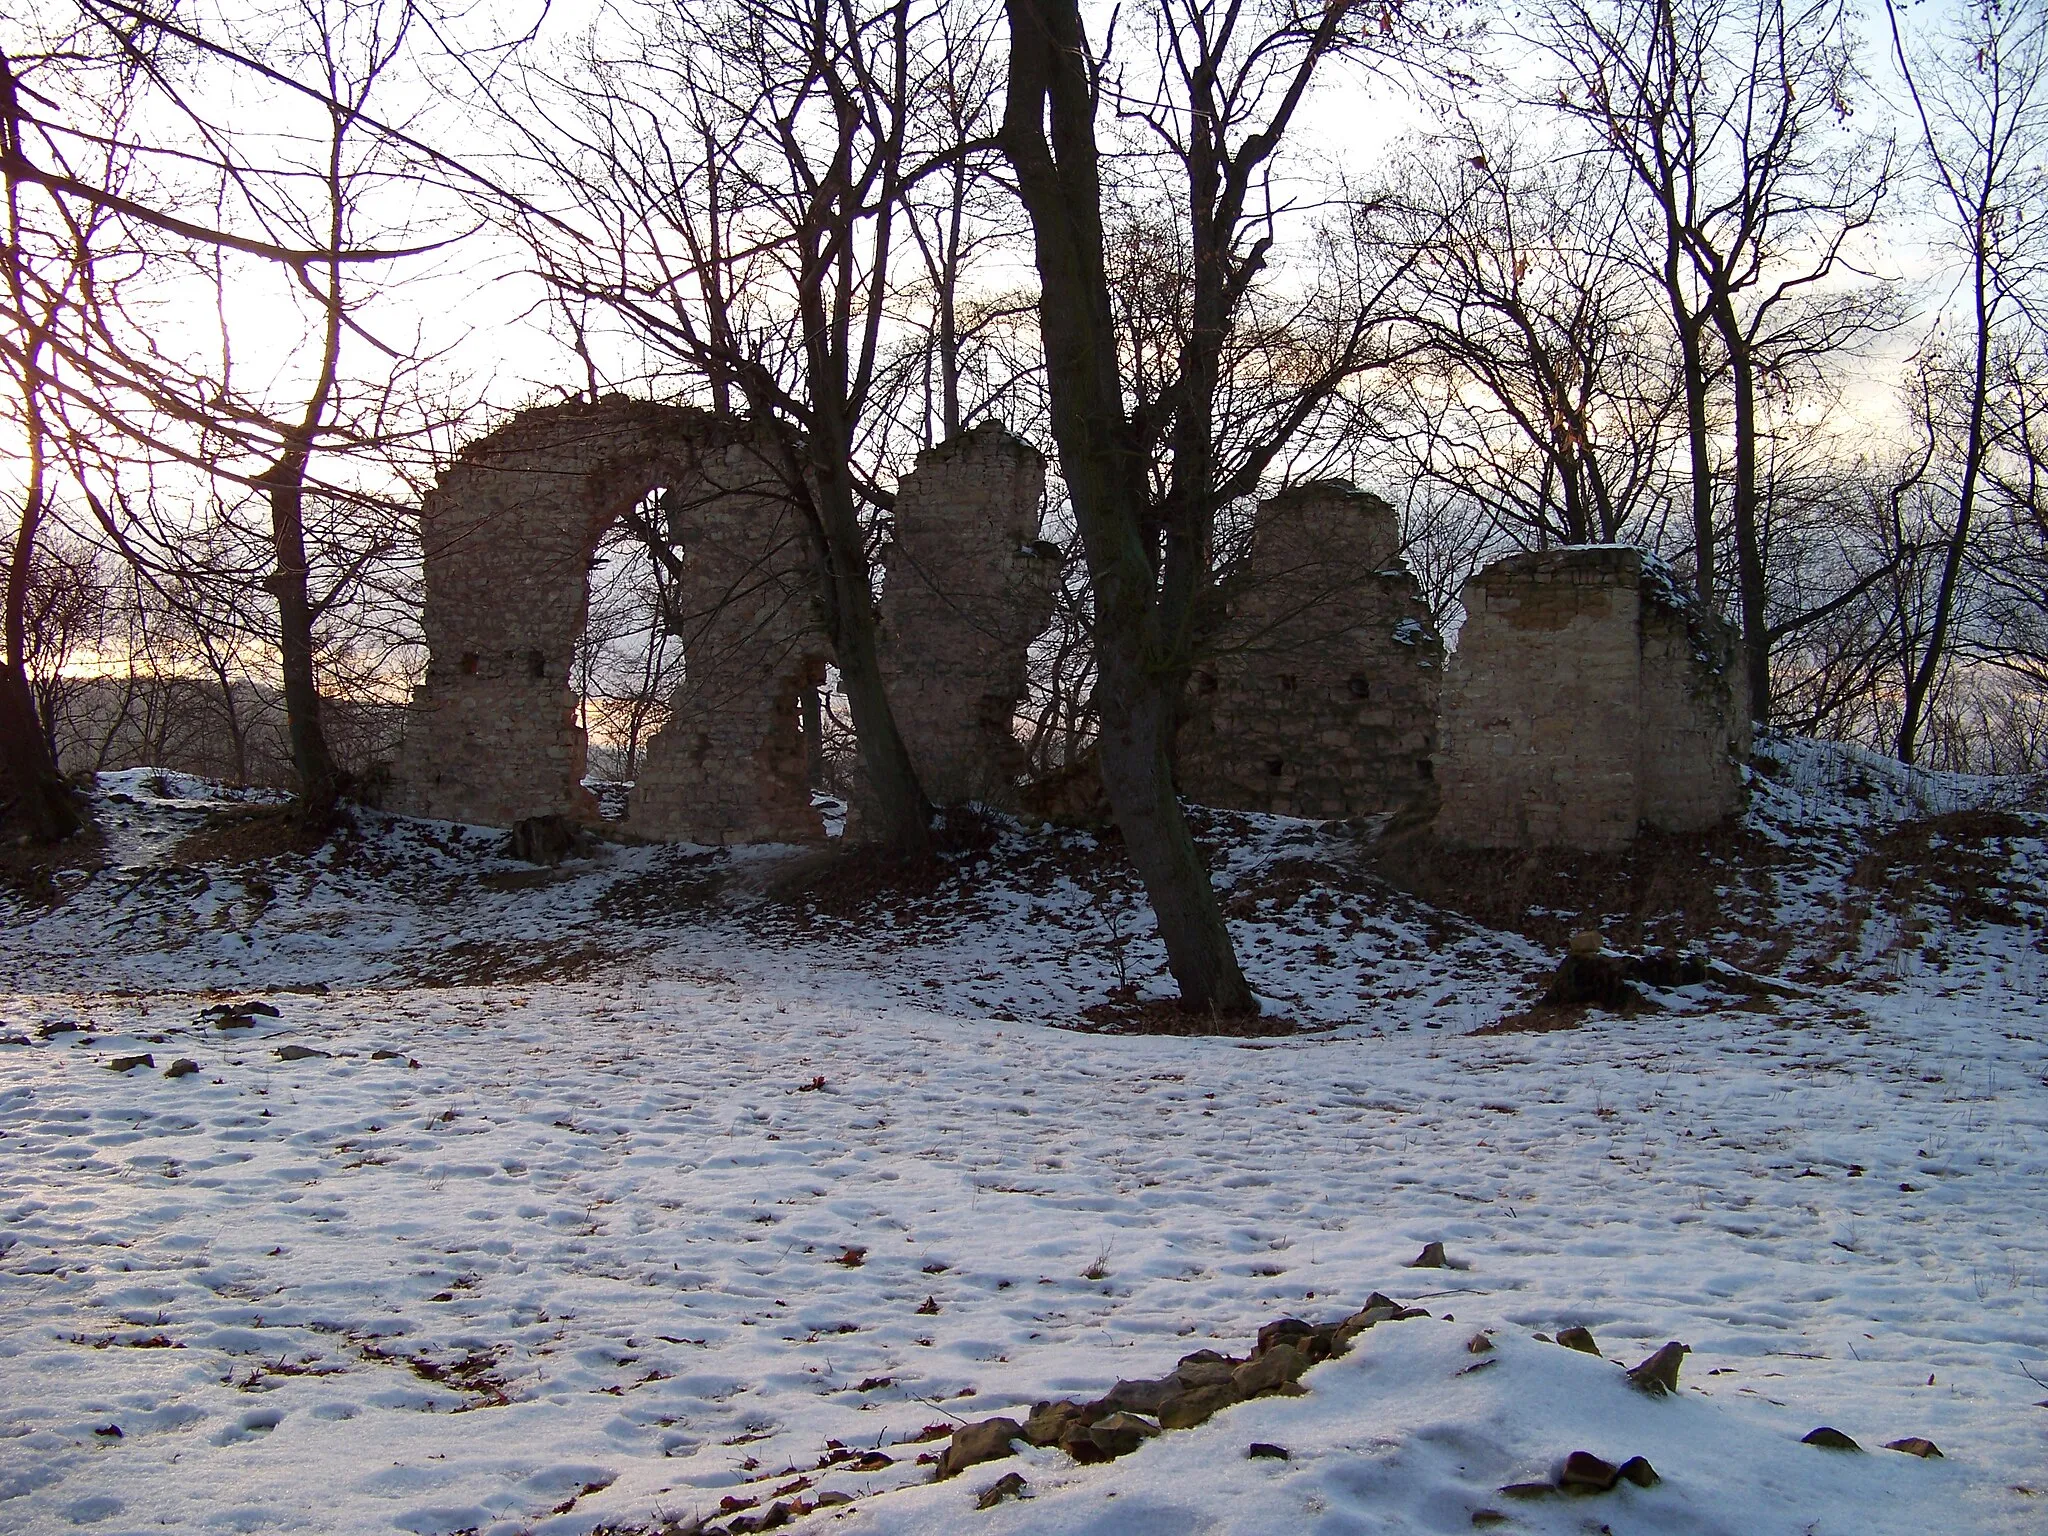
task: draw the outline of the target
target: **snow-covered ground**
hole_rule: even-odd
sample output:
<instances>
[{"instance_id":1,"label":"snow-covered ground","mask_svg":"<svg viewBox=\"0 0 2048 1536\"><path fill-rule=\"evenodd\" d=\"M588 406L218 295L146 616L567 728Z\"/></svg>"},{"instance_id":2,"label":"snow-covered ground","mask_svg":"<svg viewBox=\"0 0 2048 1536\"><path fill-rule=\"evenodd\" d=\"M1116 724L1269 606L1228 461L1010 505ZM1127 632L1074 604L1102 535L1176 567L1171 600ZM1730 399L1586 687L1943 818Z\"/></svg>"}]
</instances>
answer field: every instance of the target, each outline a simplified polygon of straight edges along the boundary
<instances>
[{"instance_id":1,"label":"snow-covered ground","mask_svg":"<svg viewBox=\"0 0 2048 1536\"><path fill-rule=\"evenodd\" d=\"M636 1532L849 1493L791 1527L856 1533L1444 1532L1488 1524L1523 1532L2043 1532L2048 1521L2048 823L2030 786L1919 774L1829 747L1771 743L1743 845L1770 856L1729 870L1716 985L1653 994L1663 1008L1553 1032L1473 1033L1529 1006L1554 953L1382 886L1353 832L1272 818L1212 818L1221 878L1254 982L1303 1033L1276 1039L1169 1038L1089 1032L1110 989L1163 996L1157 944L1126 874L1087 836L994 828L938 887L847 894L837 865L807 884L805 854L618 847L552 872L510 864L487 833L379 818L314 858L187 866L174 847L215 799L196 781L110 775L101 788L106 867L63 878L54 909L0 903L0 1529L29 1531ZM1378 1327L1306 1377L1307 1396L1246 1403L1100 1467L1045 1449L928 1484L947 1427L1165 1372L1201 1346L1240 1355L1274 1318L1337 1319L1378 1289L1435 1315ZM1584 1499L1506 1499L1575 1450L1651 1460L1662 1482ZM1610 1364L1535 1338L1576 1324L1625 1364L1674 1339L1690 1345L1676 1399L1645 1398ZM1012 1470L1028 1495L978 1512L975 1495ZM1800 1443L1819 1424L1853 1436L1861 1456ZM255 1000L277 1011L222 1030L222 1009ZM1916 1434L1941 1446L1939 1461L1881 1449ZM1432 1240L1462 1268L1404 1268Z\"/></svg>"}]
</instances>

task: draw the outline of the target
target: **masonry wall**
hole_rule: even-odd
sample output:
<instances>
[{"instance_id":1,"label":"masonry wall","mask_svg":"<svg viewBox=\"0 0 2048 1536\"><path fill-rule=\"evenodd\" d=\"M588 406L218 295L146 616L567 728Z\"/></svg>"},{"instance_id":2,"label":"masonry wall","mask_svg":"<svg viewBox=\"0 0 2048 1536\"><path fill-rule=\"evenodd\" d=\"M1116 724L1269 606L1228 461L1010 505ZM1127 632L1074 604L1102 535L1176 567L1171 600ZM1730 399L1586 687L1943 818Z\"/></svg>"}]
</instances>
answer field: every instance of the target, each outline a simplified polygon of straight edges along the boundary
<instances>
[{"instance_id":1,"label":"masonry wall","mask_svg":"<svg viewBox=\"0 0 2048 1536\"><path fill-rule=\"evenodd\" d=\"M1246 561L1225 586L1226 614L1209 660L1196 669L1178 742L1178 786L1189 799L1215 806L1326 819L1425 809L1435 802L1432 763L1443 651L1414 578L1400 562L1398 518L1386 503L1345 483L1320 482L1293 489L1260 505Z\"/></svg>"},{"instance_id":2,"label":"masonry wall","mask_svg":"<svg viewBox=\"0 0 2048 1536\"><path fill-rule=\"evenodd\" d=\"M990 422L920 454L914 470L899 482L881 602L883 676L900 730L926 795L934 804L1009 803L1027 762L1015 729L1015 713L1027 690L1027 649L1051 618L1061 562L1059 550L1039 541L1045 462L1037 450Z\"/></svg>"},{"instance_id":3,"label":"masonry wall","mask_svg":"<svg viewBox=\"0 0 2048 1536\"><path fill-rule=\"evenodd\" d=\"M1741 808L1746 733L1735 729L1739 678L1725 624L1688 604L1663 571L1635 549L1599 545L1521 555L1497 563L1474 576L1463 591L1467 617L1444 691L1437 770L1441 801L1434 829L1445 842L1465 846L1621 850L1632 842L1641 823L1683 829L1712 825Z\"/></svg>"},{"instance_id":4,"label":"masonry wall","mask_svg":"<svg viewBox=\"0 0 2048 1536\"><path fill-rule=\"evenodd\" d=\"M1642 578L1641 813L1644 823L1664 831L1693 831L1712 827L1740 813L1746 802L1740 765L1749 759L1752 735L1742 650L1732 626L1701 610L1695 598L1675 585L1661 566L1650 565Z\"/></svg>"},{"instance_id":5,"label":"masonry wall","mask_svg":"<svg viewBox=\"0 0 2048 1536\"><path fill-rule=\"evenodd\" d=\"M784 765L796 729L795 680L815 670L825 652L800 559L792 554L792 520L750 426L711 414L616 397L528 411L464 449L422 504L426 586L424 621L430 658L394 771L391 805L407 813L499 826L544 813L594 820L596 805L581 786L586 748L568 681L574 647L587 618L589 561L608 526L652 490L667 486L695 565L684 606L702 616L686 639L686 680L676 700L674 723L652 741L628 821L647 836L712 841L822 835L798 766L793 785Z\"/></svg>"},{"instance_id":6,"label":"masonry wall","mask_svg":"<svg viewBox=\"0 0 2048 1536\"><path fill-rule=\"evenodd\" d=\"M668 537L679 555L680 578L672 592L684 626L685 676L672 701L670 720L648 743L629 803L628 825L643 836L703 843L823 841L826 828L811 800L798 692L823 683L832 651L820 621L811 546L798 509L789 501L750 441L735 438L702 455L695 479L671 489L665 505Z\"/></svg>"}]
</instances>

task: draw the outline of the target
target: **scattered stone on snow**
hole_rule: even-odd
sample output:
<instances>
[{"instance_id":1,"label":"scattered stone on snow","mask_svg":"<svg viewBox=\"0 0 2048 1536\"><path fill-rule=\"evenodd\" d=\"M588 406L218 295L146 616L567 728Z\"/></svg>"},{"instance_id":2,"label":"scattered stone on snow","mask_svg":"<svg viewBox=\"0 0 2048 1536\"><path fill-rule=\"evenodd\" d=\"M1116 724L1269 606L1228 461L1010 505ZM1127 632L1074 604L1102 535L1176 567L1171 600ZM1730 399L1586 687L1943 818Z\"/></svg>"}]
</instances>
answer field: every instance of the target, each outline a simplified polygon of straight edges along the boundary
<instances>
[{"instance_id":1,"label":"scattered stone on snow","mask_svg":"<svg viewBox=\"0 0 2048 1536\"><path fill-rule=\"evenodd\" d=\"M1441 1268L1450 1267L1450 1262L1446 1255L1443 1243L1439 1241L1432 1241L1424 1246L1420 1254L1405 1267L1412 1268Z\"/></svg>"},{"instance_id":2,"label":"scattered stone on snow","mask_svg":"<svg viewBox=\"0 0 2048 1536\"><path fill-rule=\"evenodd\" d=\"M1230 1385L1241 1398L1299 1391L1298 1380L1312 1363L1307 1356L1290 1344L1281 1343L1257 1354L1233 1372Z\"/></svg>"},{"instance_id":3,"label":"scattered stone on snow","mask_svg":"<svg viewBox=\"0 0 2048 1536\"><path fill-rule=\"evenodd\" d=\"M1819 1426L1802 1437L1802 1443L1830 1450L1860 1452L1862 1448L1855 1440L1846 1434L1829 1426Z\"/></svg>"},{"instance_id":4,"label":"scattered stone on snow","mask_svg":"<svg viewBox=\"0 0 2048 1536\"><path fill-rule=\"evenodd\" d=\"M1006 1474L988 1487L980 1492L976 1500L976 1508L981 1510L990 1509L1007 1498L1025 1497L1026 1481L1019 1473L1012 1472Z\"/></svg>"},{"instance_id":5,"label":"scattered stone on snow","mask_svg":"<svg viewBox=\"0 0 2048 1536\"><path fill-rule=\"evenodd\" d=\"M1158 1425L1135 1414L1119 1411L1110 1414L1091 1425L1087 1432L1089 1441L1103 1460L1114 1459L1135 1450L1141 1443L1163 1432Z\"/></svg>"},{"instance_id":6,"label":"scattered stone on snow","mask_svg":"<svg viewBox=\"0 0 2048 1536\"><path fill-rule=\"evenodd\" d=\"M120 1056L113 1058L108 1064L108 1069L120 1074L139 1068L154 1068L153 1054L144 1053L138 1055Z\"/></svg>"},{"instance_id":7,"label":"scattered stone on snow","mask_svg":"<svg viewBox=\"0 0 2048 1536\"><path fill-rule=\"evenodd\" d=\"M1587 1451L1575 1450L1567 1455L1557 1476L1557 1485L1568 1493L1592 1493L1609 1491L1619 1479L1619 1467Z\"/></svg>"},{"instance_id":8,"label":"scattered stone on snow","mask_svg":"<svg viewBox=\"0 0 2048 1536\"><path fill-rule=\"evenodd\" d=\"M1194 1388L1163 1406L1158 1416L1162 1428L1170 1430L1193 1428L1205 1422L1217 1412L1239 1400L1234 1388L1227 1383Z\"/></svg>"},{"instance_id":9,"label":"scattered stone on snow","mask_svg":"<svg viewBox=\"0 0 2048 1536\"><path fill-rule=\"evenodd\" d=\"M1556 1343L1565 1347L1597 1357L1603 1357L1590 1330L1582 1326L1574 1326L1559 1331L1555 1338Z\"/></svg>"},{"instance_id":10,"label":"scattered stone on snow","mask_svg":"<svg viewBox=\"0 0 2048 1536\"><path fill-rule=\"evenodd\" d=\"M199 1017L200 1022L211 1022L216 1029L224 1030L254 1027L258 1018L276 1019L281 1017L280 1011L273 1005L258 999L241 1003L220 1003L203 1010Z\"/></svg>"},{"instance_id":11,"label":"scattered stone on snow","mask_svg":"<svg viewBox=\"0 0 2048 1536\"><path fill-rule=\"evenodd\" d=\"M1085 1430L1084 1415L1081 1405L1065 1400L1038 1403L1020 1431L1020 1437L1035 1447L1057 1446L1071 1434Z\"/></svg>"},{"instance_id":12,"label":"scattered stone on snow","mask_svg":"<svg viewBox=\"0 0 2048 1536\"><path fill-rule=\"evenodd\" d=\"M166 1070L165 1077L171 1079L177 1079L198 1073L202 1070L197 1062L189 1058L176 1058Z\"/></svg>"},{"instance_id":13,"label":"scattered stone on snow","mask_svg":"<svg viewBox=\"0 0 2048 1536\"><path fill-rule=\"evenodd\" d=\"M1581 953L1574 949L1560 963L1542 1000L1544 1004L1553 1007L1598 1006L1622 1012L1642 1004L1641 996L1628 981L1629 961L1627 957L1601 952Z\"/></svg>"},{"instance_id":14,"label":"scattered stone on snow","mask_svg":"<svg viewBox=\"0 0 2048 1536\"><path fill-rule=\"evenodd\" d=\"M295 1061L318 1058L327 1059L331 1057L331 1053L311 1047L293 1043L278 1048L276 1054L279 1059L285 1061Z\"/></svg>"},{"instance_id":15,"label":"scattered stone on snow","mask_svg":"<svg viewBox=\"0 0 2048 1536\"><path fill-rule=\"evenodd\" d=\"M1285 1447L1269 1442L1253 1442L1249 1445L1247 1453L1248 1459L1275 1459L1283 1461L1291 1460L1291 1454Z\"/></svg>"},{"instance_id":16,"label":"scattered stone on snow","mask_svg":"<svg viewBox=\"0 0 2048 1536\"><path fill-rule=\"evenodd\" d=\"M1631 957L1628 961L1627 978L1639 984L1666 989L1700 984L1708 981L1709 969L1704 958L1695 953L1669 948Z\"/></svg>"},{"instance_id":17,"label":"scattered stone on snow","mask_svg":"<svg viewBox=\"0 0 2048 1536\"><path fill-rule=\"evenodd\" d=\"M1633 1455L1617 1465L1585 1450L1575 1450L1564 1458L1553 1480L1520 1482L1502 1486L1498 1491L1504 1496L1523 1500L1549 1497L1558 1493L1587 1496L1609 1492L1623 1480L1646 1489L1662 1481L1647 1458ZM1497 1520L1481 1521L1475 1511L1474 1524L1501 1523Z\"/></svg>"},{"instance_id":18,"label":"scattered stone on snow","mask_svg":"<svg viewBox=\"0 0 2048 1536\"><path fill-rule=\"evenodd\" d=\"M1627 1372L1628 1380L1638 1388L1652 1395L1666 1395L1677 1392L1680 1363L1689 1350L1683 1343L1672 1341L1664 1345L1652 1355Z\"/></svg>"},{"instance_id":19,"label":"scattered stone on snow","mask_svg":"<svg viewBox=\"0 0 2048 1536\"><path fill-rule=\"evenodd\" d=\"M1891 1442L1887 1442L1885 1448L1901 1452L1925 1459L1932 1458L1945 1459L1936 1444L1930 1440L1919 1436L1908 1436Z\"/></svg>"},{"instance_id":20,"label":"scattered stone on snow","mask_svg":"<svg viewBox=\"0 0 2048 1536\"><path fill-rule=\"evenodd\" d=\"M974 1465L1005 1458L1013 1454L1012 1441L1022 1437L1024 1427L1013 1418L995 1417L965 1425L956 1430L947 1449L938 1462L935 1480L945 1480Z\"/></svg>"},{"instance_id":21,"label":"scattered stone on snow","mask_svg":"<svg viewBox=\"0 0 2048 1536\"><path fill-rule=\"evenodd\" d=\"M1467 1343L1466 1348L1468 1353L1481 1354L1492 1352L1495 1347L1490 1338L1483 1332L1475 1334Z\"/></svg>"}]
</instances>

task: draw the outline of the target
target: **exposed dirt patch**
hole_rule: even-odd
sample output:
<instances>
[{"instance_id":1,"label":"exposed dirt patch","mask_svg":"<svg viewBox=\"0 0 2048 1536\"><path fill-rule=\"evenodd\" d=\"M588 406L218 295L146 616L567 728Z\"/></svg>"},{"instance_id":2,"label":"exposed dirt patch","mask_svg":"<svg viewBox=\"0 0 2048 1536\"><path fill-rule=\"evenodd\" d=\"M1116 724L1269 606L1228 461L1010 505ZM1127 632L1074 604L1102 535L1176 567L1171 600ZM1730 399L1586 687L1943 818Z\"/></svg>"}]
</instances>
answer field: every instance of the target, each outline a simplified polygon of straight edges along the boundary
<instances>
[{"instance_id":1,"label":"exposed dirt patch","mask_svg":"<svg viewBox=\"0 0 2048 1536\"><path fill-rule=\"evenodd\" d=\"M1562 850L1476 850L1448 847L1421 833L1393 836L1362 849L1363 866L1426 902L1491 927L1511 929L1545 945L1561 947L1578 928L1600 928L1615 945L1629 949L1679 947L1736 933L1766 946L1775 935L1775 893L1765 873L1787 862L1787 851L1738 823L1697 834L1644 833L1630 851L1614 855Z\"/></svg>"},{"instance_id":2,"label":"exposed dirt patch","mask_svg":"<svg viewBox=\"0 0 2048 1536\"><path fill-rule=\"evenodd\" d=\"M1496 1022L1470 1031L1473 1036L1496 1036L1552 1032L1580 1028L1590 1010L1584 1005L1561 1006L1540 1003L1521 1012L1506 1015Z\"/></svg>"},{"instance_id":3,"label":"exposed dirt patch","mask_svg":"<svg viewBox=\"0 0 2048 1536\"><path fill-rule=\"evenodd\" d=\"M594 906L599 916L609 922L654 926L702 918L718 908L733 874L726 855L722 852L674 853L665 856L657 868L613 882L598 897Z\"/></svg>"},{"instance_id":4,"label":"exposed dirt patch","mask_svg":"<svg viewBox=\"0 0 2048 1536\"><path fill-rule=\"evenodd\" d=\"M98 872L106 863L106 842L89 808L82 808L87 819L81 831L58 845L23 843L10 838L0 839L0 892L30 907L52 907L62 900L64 885Z\"/></svg>"},{"instance_id":5,"label":"exposed dirt patch","mask_svg":"<svg viewBox=\"0 0 2048 1536\"><path fill-rule=\"evenodd\" d=\"M968 806L944 811L933 823L930 853L911 854L876 844L858 843L827 850L795 861L766 888L770 900L801 920L861 920L884 914L930 918L938 901L957 892L957 878L963 870L995 852L1003 830L1000 823Z\"/></svg>"},{"instance_id":6,"label":"exposed dirt patch","mask_svg":"<svg viewBox=\"0 0 2048 1536\"><path fill-rule=\"evenodd\" d=\"M1303 1032L1295 1022L1278 1014L1222 1015L1184 1008L1178 1001L1157 999L1149 1000L1109 1000L1082 1009L1084 1024L1076 1026L1085 1032L1177 1036L1215 1036L1258 1039L1288 1037Z\"/></svg>"},{"instance_id":7,"label":"exposed dirt patch","mask_svg":"<svg viewBox=\"0 0 2048 1536\"><path fill-rule=\"evenodd\" d=\"M338 829L354 830L344 811L337 827L309 826L291 804L237 807L211 812L199 828L180 840L170 849L169 862L187 865L210 864L235 865L258 863L282 856L311 854L321 848Z\"/></svg>"},{"instance_id":8,"label":"exposed dirt patch","mask_svg":"<svg viewBox=\"0 0 2048 1536\"><path fill-rule=\"evenodd\" d=\"M635 950L583 938L552 941L514 941L466 940L413 956L406 969L412 984L427 988L581 981L629 956Z\"/></svg>"}]
</instances>

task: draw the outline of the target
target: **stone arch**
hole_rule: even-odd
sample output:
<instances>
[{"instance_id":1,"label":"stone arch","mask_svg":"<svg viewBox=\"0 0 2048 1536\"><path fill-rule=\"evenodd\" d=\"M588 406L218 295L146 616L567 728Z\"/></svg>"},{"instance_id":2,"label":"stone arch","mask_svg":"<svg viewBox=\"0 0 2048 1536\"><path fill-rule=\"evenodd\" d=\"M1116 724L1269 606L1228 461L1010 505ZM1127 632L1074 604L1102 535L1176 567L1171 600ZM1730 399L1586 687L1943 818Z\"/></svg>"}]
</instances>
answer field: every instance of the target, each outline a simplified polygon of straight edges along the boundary
<instances>
[{"instance_id":1,"label":"stone arch","mask_svg":"<svg viewBox=\"0 0 2048 1536\"><path fill-rule=\"evenodd\" d=\"M802 527L751 424L696 410L614 396L529 410L464 449L421 506L428 669L394 775L393 806L415 814L501 827L541 814L594 820L596 805L582 785L586 746L569 680L573 650L587 619L589 566L600 541L621 515L658 488L664 490L670 538L681 543L675 596L685 631L685 681L675 698L672 723L652 740L628 819L645 836L709 841L823 836L802 778L775 771L794 732L796 679L812 677L828 659ZM788 731L776 712L788 692Z\"/></svg>"}]
</instances>

